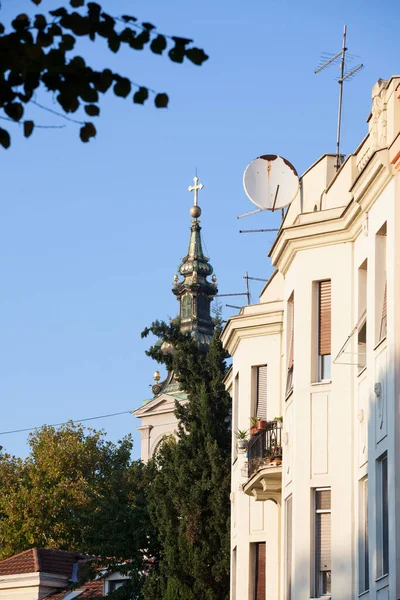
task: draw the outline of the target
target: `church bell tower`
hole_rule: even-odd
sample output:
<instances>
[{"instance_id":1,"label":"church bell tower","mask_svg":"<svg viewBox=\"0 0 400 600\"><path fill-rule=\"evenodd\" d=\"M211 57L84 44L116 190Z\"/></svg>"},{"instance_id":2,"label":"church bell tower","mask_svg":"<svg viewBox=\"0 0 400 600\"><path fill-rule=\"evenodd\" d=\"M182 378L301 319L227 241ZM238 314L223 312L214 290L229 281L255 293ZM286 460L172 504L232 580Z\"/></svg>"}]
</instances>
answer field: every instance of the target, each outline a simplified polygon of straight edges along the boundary
<instances>
[{"instance_id":1,"label":"church bell tower","mask_svg":"<svg viewBox=\"0 0 400 600\"><path fill-rule=\"evenodd\" d=\"M173 292L176 296L180 305L180 327L182 332L189 332L200 346L206 349L212 337L214 327L210 312L210 305L218 291L214 274L211 282L206 279L213 274L213 268L203 251L200 231L201 231L199 218L202 210L198 204L198 192L204 187L195 175L193 185L188 188L190 192L194 192L194 203L190 211L192 219L189 247L187 255L183 259L178 271L184 279L180 281L177 273L174 278Z\"/></svg>"},{"instance_id":2,"label":"church bell tower","mask_svg":"<svg viewBox=\"0 0 400 600\"><path fill-rule=\"evenodd\" d=\"M179 316L181 332L189 332L200 348L206 351L213 336L214 326L210 311L210 305L217 292L216 278L209 260L203 253L201 237L200 233L201 229L199 219L201 212L198 202L198 192L204 187L195 176L193 185L188 188L194 195L194 203L190 211L192 219L188 252L182 261L174 278L173 292L177 298L180 307ZM165 380L160 382L161 376L157 370L154 375L155 382L152 386L153 397L144 401L141 406L132 413L141 420L141 424L138 428L141 434L141 458L145 463L151 458L160 443L167 437L176 431L178 423L175 413L176 402L187 402L187 393L182 389L173 372L169 372ZM159 340L162 349L167 352L172 351L171 347ZM211 275L212 281L207 280Z\"/></svg>"}]
</instances>

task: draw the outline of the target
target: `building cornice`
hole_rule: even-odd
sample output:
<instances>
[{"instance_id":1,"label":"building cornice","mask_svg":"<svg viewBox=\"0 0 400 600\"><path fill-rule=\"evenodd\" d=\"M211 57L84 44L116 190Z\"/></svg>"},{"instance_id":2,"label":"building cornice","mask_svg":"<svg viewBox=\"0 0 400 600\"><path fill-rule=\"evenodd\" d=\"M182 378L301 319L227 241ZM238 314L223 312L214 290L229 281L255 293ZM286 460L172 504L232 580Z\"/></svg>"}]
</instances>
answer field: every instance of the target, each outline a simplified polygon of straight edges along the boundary
<instances>
[{"instance_id":1,"label":"building cornice","mask_svg":"<svg viewBox=\"0 0 400 600\"><path fill-rule=\"evenodd\" d=\"M132 412L133 415L140 418L152 415L153 414L159 414L170 413L174 409L176 397L171 395L166 394L162 394L154 398L148 402L143 406L137 409Z\"/></svg>"},{"instance_id":2,"label":"building cornice","mask_svg":"<svg viewBox=\"0 0 400 600\"><path fill-rule=\"evenodd\" d=\"M0 576L0 589L16 588L41 586L48 587L65 588L68 583L68 578L60 575L41 572L34 572L32 573L28 573L4 575Z\"/></svg>"},{"instance_id":3,"label":"building cornice","mask_svg":"<svg viewBox=\"0 0 400 600\"><path fill-rule=\"evenodd\" d=\"M359 176L353 183L349 191L353 194L354 201L359 204L363 212L367 212L388 183L393 178L393 170L390 165L388 148L376 152L370 159L362 172Z\"/></svg>"},{"instance_id":4,"label":"building cornice","mask_svg":"<svg viewBox=\"0 0 400 600\"><path fill-rule=\"evenodd\" d=\"M389 159L394 168L397 172L400 172L400 132L393 141L390 147L389 148Z\"/></svg>"},{"instance_id":5,"label":"building cornice","mask_svg":"<svg viewBox=\"0 0 400 600\"><path fill-rule=\"evenodd\" d=\"M355 237L355 220L361 208L352 200L344 209L340 216L321 221L295 225L284 229L271 249L269 256L271 257L273 266L277 267L283 275L285 275L298 251L312 247L314 248L343 242Z\"/></svg>"},{"instance_id":6,"label":"building cornice","mask_svg":"<svg viewBox=\"0 0 400 600\"><path fill-rule=\"evenodd\" d=\"M221 340L223 345L232 356L235 352L239 343L243 339L276 334L281 334L283 326L283 307L281 302L273 302L270 307L269 303L247 307L249 309L254 308L258 308L258 312L251 314L246 314L246 309L240 314L229 319L221 335ZM260 308L264 308L264 312L260 312ZM282 307L277 310L277 305Z\"/></svg>"},{"instance_id":7,"label":"building cornice","mask_svg":"<svg viewBox=\"0 0 400 600\"><path fill-rule=\"evenodd\" d=\"M232 386L233 380L232 378L233 374L233 369L232 364L228 369L224 377L223 382L227 390Z\"/></svg>"},{"instance_id":8,"label":"building cornice","mask_svg":"<svg viewBox=\"0 0 400 600\"><path fill-rule=\"evenodd\" d=\"M276 240L272 247L269 255L272 260L272 264L284 275L288 270L297 252L306 249L325 246L352 241L358 236L366 213L379 195L393 177L394 170L389 161L389 154L386 148L375 153L368 162L363 171L350 188L353 197L349 204L342 210L341 214L337 215L338 209L330 209L315 213L315 222L297 223L280 231ZM321 213L326 213L327 219L321 220Z\"/></svg>"}]
</instances>

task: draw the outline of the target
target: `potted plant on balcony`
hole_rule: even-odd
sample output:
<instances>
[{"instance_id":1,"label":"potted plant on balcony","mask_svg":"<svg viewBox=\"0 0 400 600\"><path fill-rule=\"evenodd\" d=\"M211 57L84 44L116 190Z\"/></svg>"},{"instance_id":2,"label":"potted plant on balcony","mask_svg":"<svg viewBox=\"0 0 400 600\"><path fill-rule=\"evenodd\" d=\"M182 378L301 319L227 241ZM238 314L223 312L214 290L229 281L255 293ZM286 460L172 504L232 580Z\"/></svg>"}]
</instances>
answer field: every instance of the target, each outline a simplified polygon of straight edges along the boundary
<instances>
[{"instance_id":1,"label":"potted plant on balcony","mask_svg":"<svg viewBox=\"0 0 400 600\"><path fill-rule=\"evenodd\" d=\"M256 434L258 430L257 428L257 424L258 420L257 417L250 417L250 430L249 428L250 434L252 436Z\"/></svg>"},{"instance_id":2,"label":"potted plant on balcony","mask_svg":"<svg viewBox=\"0 0 400 600\"><path fill-rule=\"evenodd\" d=\"M280 453L273 456L270 462L271 466L280 466L282 463L282 457L281 453Z\"/></svg>"},{"instance_id":3,"label":"potted plant on balcony","mask_svg":"<svg viewBox=\"0 0 400 600\"><path fill-rule=\"evenodd\" d=\"M257 425L256 423L257 430L266 430L267 428L267 421L262 419L259 417L256 418L257 422Z\"/></svg>"},{"instance_id":4,"label":"potted plant on balcony","mask_svg":"<svg viewBox=\"0 0 400 600\"><path fill-rule=\"evenodd\" d=\"M272 450L269 448L267 448L264 452L263 456L263 460L264 464L268 465L271 463L272 457Z\"/></svg>"},{"instance_id":5,"label":"potted plant on balcony","mask_svg":"<svg viewBox=\"0 0 400 600\"><path fill-rule=\"evenodd\" d=\"M242 430L238 429L235 433L237 440L237 446L238 450L244 450L247 448L248 444L248 438L247 440L248 431L246 430Z\"/></svg>"},{"instance_id":6,"label":"potted plant on balcony","mask_svg":"<svg viewBox=\"0 0 400 600\"><path fill-rule=\"evenodd\" d=\"M283 417L281 416L277 417L275 417L274 420L275 421L277 422L277 427L281 429L283 426Z\"/></svg>"}]
</instances>

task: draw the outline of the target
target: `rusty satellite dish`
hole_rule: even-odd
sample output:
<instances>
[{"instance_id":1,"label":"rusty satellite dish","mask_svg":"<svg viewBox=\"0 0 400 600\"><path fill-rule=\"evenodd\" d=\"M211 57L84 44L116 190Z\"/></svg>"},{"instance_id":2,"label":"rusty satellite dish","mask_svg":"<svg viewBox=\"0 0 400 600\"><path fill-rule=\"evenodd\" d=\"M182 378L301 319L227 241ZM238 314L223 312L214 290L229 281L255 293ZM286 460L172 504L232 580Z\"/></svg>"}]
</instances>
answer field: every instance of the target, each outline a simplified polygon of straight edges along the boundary
<instances>
[{"instance_id":1,"label":"rusty satellite dish","mask_svg":"<svg viewBox=\"0 0 400 600\"><path fill-rule=\"evenodd\" d=\"M286 159L277 155L264 155L255 159L246 167L243 177L243 184L245 192L251 202L257 206L262 210L270 210L281 209L290 204L298 193L299 185L299 179L296 170L290 162Z\"/></svg>"}]
</instances>

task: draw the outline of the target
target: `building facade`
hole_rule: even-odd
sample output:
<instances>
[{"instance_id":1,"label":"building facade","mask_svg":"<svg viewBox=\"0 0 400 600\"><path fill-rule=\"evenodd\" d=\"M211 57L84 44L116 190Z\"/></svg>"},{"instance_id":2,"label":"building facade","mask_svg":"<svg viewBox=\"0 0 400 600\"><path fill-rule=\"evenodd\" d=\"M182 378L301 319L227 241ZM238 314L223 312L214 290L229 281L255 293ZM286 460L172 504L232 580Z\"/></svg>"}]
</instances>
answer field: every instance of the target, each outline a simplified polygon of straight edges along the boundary
<instances>
[{"instance_id":1,"label":"building facade","mask_svg":"<svg viewBox=\"0 0 400 600\"><path fill-rule=\"evenodd\" d=\"M299 193L288 209L270 253L275 272L261 294L259 304L245 307L228 321L221 338L234 360L226 385L233 398L231 564L231 600L302 600L321 597L336 600L398 600L400 596L400 205L400 76L387 81L379 80L373 89L367 136L336 172L334 156L324 155L301 176ZM240 449L235 433L249 429L249 418L258 418L258 431L247 439L247 450Z\"/></svg>"},{"instance_id":2,"label":"building facade","mask_svg":"<svg viewBox=\"0 0 400 600\"><path fill-rule=\"evenodd\" d=\"M202 212L198 202L198 192L204 187L195 175L194 185L189 187L189 191L194 193L194 203L190 210L190 214L192 218L188 251L178 269L179 275L175 274L174 279L173 292L179 303L179 322L181 331L190 334L199 346L206 351L213 335L214 326L210 309L212 300L218 292L216 278L213 274L213 268L203 251L201 236L201 228L199 218ZM132 413L141 420L141 425L138 429L141 434L141 458L145 463L151 458L158 446L166 436L171 435L176 431L178 422L175 416L175 404L186 400L186 393L181 390L173 372L169 373L164 381L160 382L160 375L157 370L154 375L155 383L152 387L153 398L144 401L142 406ZM163 343L160 349L165 352L173 352L172 348ZM212 275L212 281L207 280Z\"/></svg>"},{"instance_id":3,"label":"building facade","mask_svg":"<svg viewBox=\"0 0 400 600\"><path fill-rule=\"evenodd\" d=\"M41 600L45 597L49 600L99 600L110 592L114 591L131 579L127 576L119 573L110 574L105 577L101 574L93 579L85 580L88 574L84 568L92 558L87 555L60 550L39 548L32 548L6 559L0 562L0 600Z\"/></svg>"}]
</instances>

